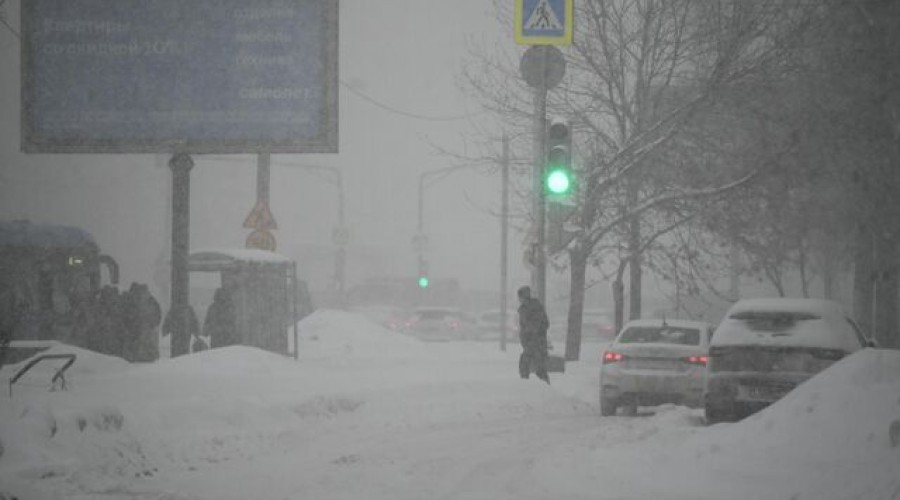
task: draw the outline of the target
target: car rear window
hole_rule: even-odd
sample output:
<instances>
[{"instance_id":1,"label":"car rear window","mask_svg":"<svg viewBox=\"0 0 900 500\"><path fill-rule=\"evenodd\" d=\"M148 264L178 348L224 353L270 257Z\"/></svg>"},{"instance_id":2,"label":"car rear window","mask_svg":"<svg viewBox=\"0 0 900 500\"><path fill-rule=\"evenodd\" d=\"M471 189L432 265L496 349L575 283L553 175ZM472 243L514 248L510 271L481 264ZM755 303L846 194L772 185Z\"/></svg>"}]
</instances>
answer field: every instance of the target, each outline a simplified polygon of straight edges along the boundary
<instances>
[{"instance_id":1,"label":"car rear window","mask_svg":"<svg viewBox=\"0 0 900 500\"><path fill-rule=\"evenodd\" d=\"M641 327L631 327L623 331L618 341L621 343L653 343L687 345L700 345L700 332L698 329L669 327Z\"/></svg>"},{"instance_id":2,"label":"car rear window","mask_svg":"<svg viewBox=\"0 0 900 500\"><path fill-rule=\"evenodd\" d=\"M787 330L795 327L799 322L822 319L816 314L806 312L774 311L744 311L730 315L730 319L741 321L750 329L755 331L774 332Z\"/></svg>"}]
</instances>

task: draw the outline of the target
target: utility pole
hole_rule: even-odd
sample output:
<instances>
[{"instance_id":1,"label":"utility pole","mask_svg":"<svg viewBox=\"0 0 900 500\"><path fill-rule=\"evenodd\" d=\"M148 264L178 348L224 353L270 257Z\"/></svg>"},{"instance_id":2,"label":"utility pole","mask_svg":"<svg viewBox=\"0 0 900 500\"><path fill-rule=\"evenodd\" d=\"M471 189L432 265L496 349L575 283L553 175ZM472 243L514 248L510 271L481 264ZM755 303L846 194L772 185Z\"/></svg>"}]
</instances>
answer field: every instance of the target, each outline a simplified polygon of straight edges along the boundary
<instances>
[{"instance_id":1,"label":"utility pole","mask_svg":"<svg viewBox=\"0 0 900 500\"><path fill-rule=\"evenodd\" d=\"M506 352L508 315L507 309L508 271L508 219L509 205L508 201L509 183L509 138L504 134L502 141L501 174L501 217L500 270L500 306L501 326L500 349Z\"/></svg>"}]
</instances>

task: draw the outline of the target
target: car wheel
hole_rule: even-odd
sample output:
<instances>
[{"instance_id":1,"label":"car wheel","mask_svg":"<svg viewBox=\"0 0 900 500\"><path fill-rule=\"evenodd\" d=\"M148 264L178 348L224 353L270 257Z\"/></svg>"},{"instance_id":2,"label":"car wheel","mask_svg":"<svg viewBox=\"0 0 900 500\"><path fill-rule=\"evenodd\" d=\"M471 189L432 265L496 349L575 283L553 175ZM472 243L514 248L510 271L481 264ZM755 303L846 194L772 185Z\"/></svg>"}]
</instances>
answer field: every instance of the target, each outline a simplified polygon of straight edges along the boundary
<instances>
[{"instance_id":1,"label":"car wheel","mask_svg":"<svg viewBox=\"0 0 900 500\"><path fill-rule=\"evenodd\" d=\"M617 406L617 402L615 398L604 397L601 393L600 400L600 410L602 416L613 416L616 414Z\"/></svg>"}]
</instances>

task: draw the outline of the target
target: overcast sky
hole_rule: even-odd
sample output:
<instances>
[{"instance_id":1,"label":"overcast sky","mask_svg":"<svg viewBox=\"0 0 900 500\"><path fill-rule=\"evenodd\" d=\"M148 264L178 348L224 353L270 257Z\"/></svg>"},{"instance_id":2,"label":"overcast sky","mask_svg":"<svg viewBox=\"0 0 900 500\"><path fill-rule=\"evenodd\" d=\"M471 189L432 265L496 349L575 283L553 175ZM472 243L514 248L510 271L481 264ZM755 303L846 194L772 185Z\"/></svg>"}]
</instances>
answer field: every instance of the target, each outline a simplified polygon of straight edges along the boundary
<instances>
[{"instance_id":1,"label":"overcast sky","mask_svg":"<svg viewBox=\"0 0 900 500\"><path fill-rule=\"evenodd\" d=\"M333 268L331 233L337 222L337 190L327 179L292 164L311 164L338 168L342 172L346 201L346 220L351 236L348 286L372 274L414 274L416 265L411 240L416 228L419 173L453 165L451 159L436 154L429 142L462 151L464 133L473 126L470 120L430 120L408 116L443 118L470 114L485 120L475 100L462 94L455 81L466 58L466 40L486 41L520 51L512 42L512 28L498 25L490 1L340 0L340 12L340 153L336 155L272 155L271 207L277 223L278 252L293 257L314 288L326 287ZM0 218L84 226L94 235L103 250L119 260L125 287L132 281L155 283L153 271L167 277L167 194L171 180L166 155L27 155L20 152L20 42L6 27L0 26L0 179ZM500 176L481 171L455 173L431 185L425 192L425 228L431 243L430 259L433 277L457 277L466 289L497 289L499 281L500 221L493 215L499 208ZM248 231L240 226L255 202L255 157L247 155L196 156L192 174L191 247L242 247ZM529 276L521 263L521 235L510 232L510 286L514 288ZM9 24L19 31L19 0L4 3Z\"/></svg>"}]
</instances>

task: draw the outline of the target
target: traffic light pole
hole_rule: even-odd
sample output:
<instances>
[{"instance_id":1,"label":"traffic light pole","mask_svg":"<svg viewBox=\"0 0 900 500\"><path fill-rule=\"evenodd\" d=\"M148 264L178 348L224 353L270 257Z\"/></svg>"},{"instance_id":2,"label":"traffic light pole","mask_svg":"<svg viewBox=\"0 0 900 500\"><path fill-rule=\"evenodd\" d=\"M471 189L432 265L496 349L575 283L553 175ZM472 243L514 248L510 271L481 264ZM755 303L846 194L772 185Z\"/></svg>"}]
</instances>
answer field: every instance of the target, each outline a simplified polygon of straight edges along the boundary
<instances>
[{"instance_id":1,"label":"traffic light pole","mask_svg":"<svg viewBox=\"0 0 900 500\"><path fill-rule=\"evenodd\" d=\"M546 220L546 198L543 186L543 179L545 171L546 153L546 102L547 90L546 86L534 87L533 142L533 154L534 158L533 171L533 206L532 210L536 240L536 246L533 250L534 266L532 271L531 284L535 296L546 306L546 252L545 248Z\"/></svg>"},{"instance_id":2,"label":"traffic light pole","mask_svg":"<svg viewBox=\"0 0 900 500\"><path fill-rule=\"evenodd\" d=\"M546 114L548 90L559 84L565 73L565 58L558 48L551 45L534 45L525 50L520 63L520 70L525 81L534 91L533 136L533 201L532 214L535 245L529 251L533 265L531 281L532 290L537 298L546 305L546 235L546 198L543 185L547 159L546 150Z\"/></svg>"}]
</instances>

